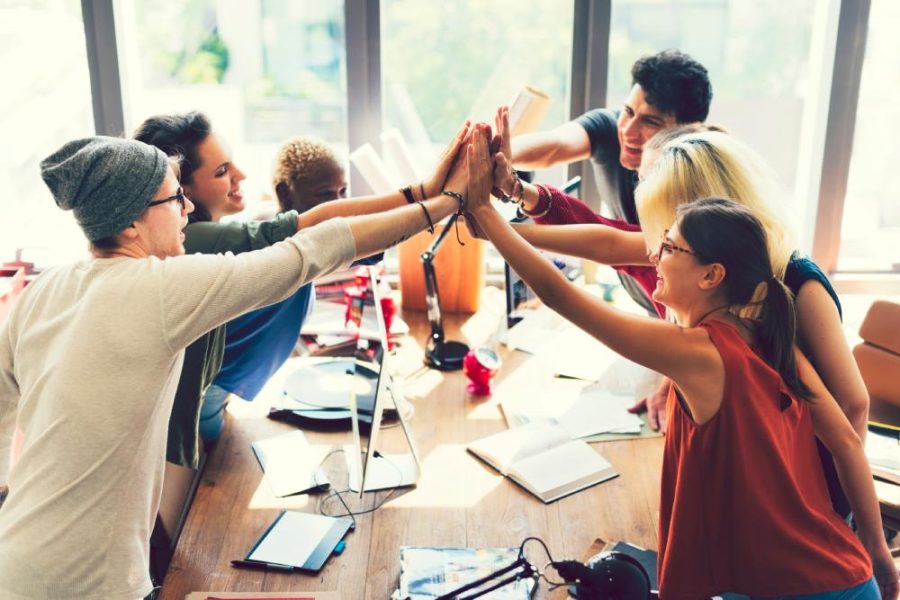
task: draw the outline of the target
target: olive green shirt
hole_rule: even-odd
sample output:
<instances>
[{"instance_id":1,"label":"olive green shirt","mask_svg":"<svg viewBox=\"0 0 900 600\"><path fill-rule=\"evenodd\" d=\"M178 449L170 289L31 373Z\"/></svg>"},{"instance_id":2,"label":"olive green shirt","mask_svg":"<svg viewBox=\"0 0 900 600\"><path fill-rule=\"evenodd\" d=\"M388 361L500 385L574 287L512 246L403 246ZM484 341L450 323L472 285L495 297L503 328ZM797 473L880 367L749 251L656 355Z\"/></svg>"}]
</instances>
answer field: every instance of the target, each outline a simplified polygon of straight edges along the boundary
<instances>
[{"instance_id":1,"label":"olive green shirt","mask_svg":"<svg viewBox=\"0 0 900 600\"><path fill-rule=\"evenodd\" d=\"M225 325L221 325L202 335L186 348L183 366L176 393L169 424L166 460L183 466L197 468L199 461L199 441L198 424L203 395L218 373L223 361L225 342ZM229 252L237 254L263 248L287 238L297 232L298 213L290 210L269 221L244 223L240 222L224 223L198 222L190 223L185 229L185 253L217 254Z\"/></svg>"}]
</instances>

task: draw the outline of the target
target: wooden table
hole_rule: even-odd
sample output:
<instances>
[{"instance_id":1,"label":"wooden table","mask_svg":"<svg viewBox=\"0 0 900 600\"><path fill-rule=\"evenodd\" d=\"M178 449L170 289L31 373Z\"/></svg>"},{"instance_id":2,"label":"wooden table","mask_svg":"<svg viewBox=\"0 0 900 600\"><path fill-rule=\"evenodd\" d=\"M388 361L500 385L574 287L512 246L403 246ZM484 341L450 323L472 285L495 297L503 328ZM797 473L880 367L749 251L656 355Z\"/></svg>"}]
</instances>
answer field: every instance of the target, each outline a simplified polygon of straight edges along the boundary
<instances>
[{"instance_id":1,"label":"wooden table","mask_svg":"<svg viewBox=\"0 0 900 600\"><path fill-rule=\"evenodd\" d=\"M556 559L581 558L595 539L621 540L656 549L662 437L593 444L618 470L620 477L546 505L465 452L465 444L507 427L495 401L471 398L465 391L467 381L462 372L443 373L421 368L424 341L429 330L423 313L406 311L403 316L411 326L410 336L401 340L394 363L406 378L404 390L415 410L411 423L423 465L418 487L395 491L378 511L357 517L357 528L346 536L347 548L340 556L332 556L319 574L284 574L231 568L230 559L242 558L281 509L316 511L317 496L302 495L286 499L274 498L249 446L253 441L292 430L290 426L267 419L265 402L234 402L222 437L211 453L163 586L161 600L182 600L191 590L242 591L338 590L345 600L389 598L399 581L399 546L517 547L527 535L541 537ZM445 315L444 325L450 339L465 339L471 346L487 343L499 317L481 313L474 315ZM305 432L310 444L339 447L351 442L351 433ZM346 469L343 455L335 454L325 464L334 488L346 489ZM495 384L525 363L529 355L500 348L504 363ZM401 430L395 428L382 431L381 439L385 450L403 451ZM369 508L382 501L390 492L367 493L362 501L348 494L353 510ZM536 394L544 392L553 374L534 367L530 361L528 377L534 376ZM540 569L548 560L536 545L528 545L528 556ZM542 580L535 598L564 598L562 589L552 593ZM343 508L335 501L326 506L333 514Z\"/></svg>"}]
</instances>

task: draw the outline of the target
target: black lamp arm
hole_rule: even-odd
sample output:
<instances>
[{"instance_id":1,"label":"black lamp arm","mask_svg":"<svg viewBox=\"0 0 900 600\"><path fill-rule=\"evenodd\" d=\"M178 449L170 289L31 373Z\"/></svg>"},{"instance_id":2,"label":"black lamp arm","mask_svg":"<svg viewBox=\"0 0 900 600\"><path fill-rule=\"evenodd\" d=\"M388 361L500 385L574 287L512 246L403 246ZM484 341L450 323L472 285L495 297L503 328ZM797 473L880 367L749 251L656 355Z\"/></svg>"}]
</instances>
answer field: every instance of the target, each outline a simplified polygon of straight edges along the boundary
<instances>
[{"instance_id":1,"label":"black lamp arm","mask_svg":"<svg viewBox=\"0 0 900 600\"><path fill-rule=\"evenodd\" d=\"M433 261L437 250L452 228L459 215L457 214L452 215L443 229L429 246L420 256L423 265L425 284L427 316L431 326L431 343L443 343L444 337L438 287Z\"/></svg>"},{"instance_id":2,"label":"black lamp arm","mask_svg":"<svg viewBox=\"0 0 900 600\"><path fill-rule=\"evenodd\" d=\"M481 596L515 581L525 578L532 578L535 573L534 568L524 556L520 556L516 561L488 575L436 598L436 600L470 600ZM494 583L490 587L481 589L469 595L460 595L465 592L492 582L506 573L511 573L508 577Z\"/></svg>"}]
</instances>

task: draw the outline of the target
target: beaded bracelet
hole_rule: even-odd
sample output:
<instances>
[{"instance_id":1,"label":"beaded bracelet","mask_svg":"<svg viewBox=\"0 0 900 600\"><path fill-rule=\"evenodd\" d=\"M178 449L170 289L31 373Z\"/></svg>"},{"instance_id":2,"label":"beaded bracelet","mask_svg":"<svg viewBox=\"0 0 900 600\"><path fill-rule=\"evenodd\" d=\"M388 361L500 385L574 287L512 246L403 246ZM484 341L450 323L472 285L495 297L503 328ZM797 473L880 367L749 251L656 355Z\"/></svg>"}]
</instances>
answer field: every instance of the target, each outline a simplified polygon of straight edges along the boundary
<instances>
[{"instance_id":1,"label":"beaded bracelet","mask_svg":"<svg viewBox=\"0 0 900 600\"><path fill-rule=\"evenodd\" d=\"M546 195L547 205L543 211L528 211L521 202L518 209L525 215L533 219L546 216L552 208L553 197L549 189L544 184L536 184L538 191L538 201L536 209L540 207L541 203Z\"/></svg>"},{"instance_id":2,"label":"beaded bracelet","mask_svg":"<svg viewBox=\"0 0 900 600\"><path fill-rule=\"evenodd\" d=\"M517 184L521 187L520 197L524 192L524 187L522 183L516 170L512 170L513 182L511 194L507 194L501 191L502 194L499 198L500 201L504 203L509 203L514 201L512 196L515 192Z\"/></svg>"},{"instance_id":3,"label":"beaded bracelet","mask_svg":"<svg viewBox=\"0 0 900 600\"><path fill-rule=\"evenodd\" d=\"M517 196L517 203L522 207L524 203L524 198L525 190L523 181L519 178L518 172L513 171L515 178L515 183L517 183L519 188L519 192ZM514 187L515 190L515 184Z\"/></svg>"},{"instance_id":4,"label":"beaded bracelet","mask_svg":"<svg viewBox=\"0 0 900 600\"><path fill-rule=\"evenodd\" d=\"M440 194L455 198L459 204L459 212L464 212L466 204L466 200L464 196L457 192L449 190L443 190Z\"/></svg>"}]
</instances>

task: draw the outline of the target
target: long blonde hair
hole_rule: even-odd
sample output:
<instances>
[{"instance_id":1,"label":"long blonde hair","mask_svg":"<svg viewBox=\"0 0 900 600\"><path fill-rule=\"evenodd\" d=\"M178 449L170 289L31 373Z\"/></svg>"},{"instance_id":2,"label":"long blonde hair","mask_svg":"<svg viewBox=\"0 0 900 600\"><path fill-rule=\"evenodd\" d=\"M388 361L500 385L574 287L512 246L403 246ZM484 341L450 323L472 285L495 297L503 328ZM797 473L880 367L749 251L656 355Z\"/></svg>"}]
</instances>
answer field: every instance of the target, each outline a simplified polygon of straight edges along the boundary
<instances>
[{"instance_id":1,"label":"long blonde hair","mask_svg":"<svg viewBox=\"0 0 900 600\"><path fill-rule=\"evenodd\" d=\"M748 208L762 224L766 231L773 273L779 278L783 278L787 264L795 247L791 231L786 225L786 216L777 208L785 202L786 196L777 184L775 175L761 157L747 146L722 131L692 131L674 138L671 133L664 134L660 141L655 138L648 142L645 153L659 151L658 157L635 192L636 205L641 226L647 241L648 250L656 248L664 232L675 220L677 206L703 198L714 197L730 199Z\"/></svg>"}]
</instances>

